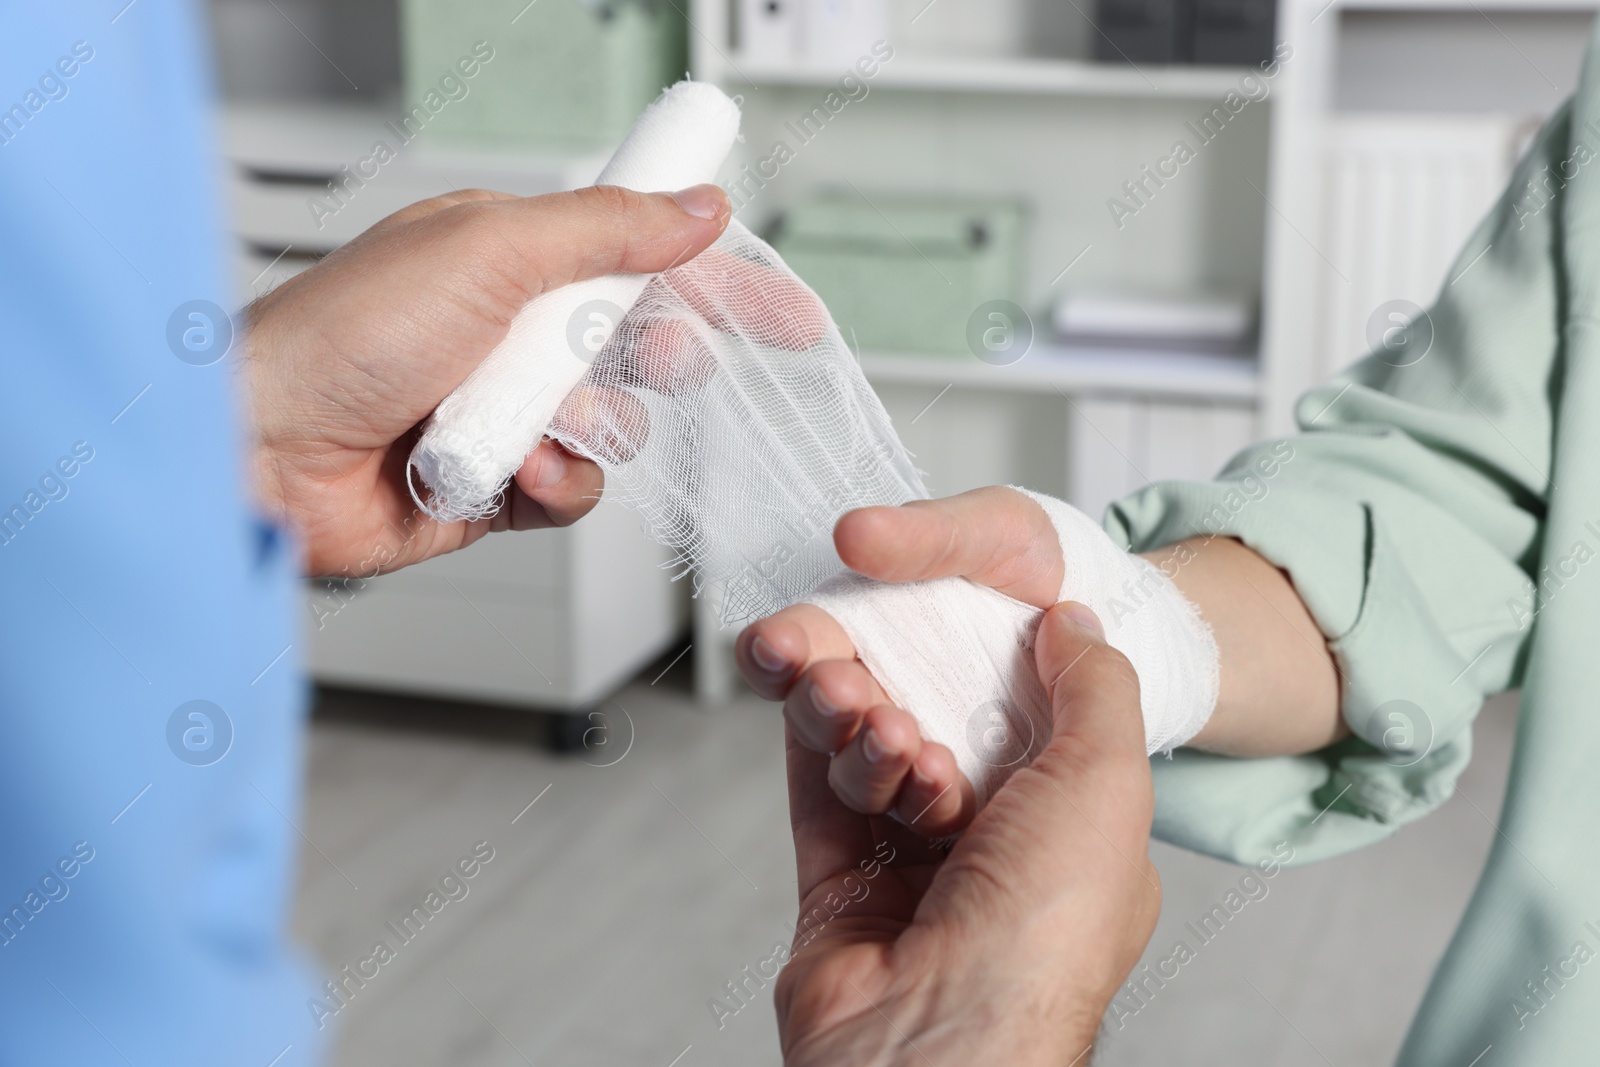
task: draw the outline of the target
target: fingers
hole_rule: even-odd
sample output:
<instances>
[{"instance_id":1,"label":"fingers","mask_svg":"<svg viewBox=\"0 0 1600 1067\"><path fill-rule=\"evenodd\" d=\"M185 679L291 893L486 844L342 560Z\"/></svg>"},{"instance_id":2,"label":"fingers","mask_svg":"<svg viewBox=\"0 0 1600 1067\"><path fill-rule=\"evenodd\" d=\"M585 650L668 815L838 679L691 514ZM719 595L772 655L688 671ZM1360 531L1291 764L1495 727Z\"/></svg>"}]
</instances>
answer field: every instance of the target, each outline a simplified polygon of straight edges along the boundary
<instances>
[{"instance_id":1,"label":"fingers","mask_svg":"<svg viewBox=\"0 0 1600 1067\"><path fill-rule=\"evenodd\" d=\"M656 392L673 396L691 393L704 387L716 371L716 359L692 323L680 319L636 318L625 319L601 357L606 363L602 370L615 372L625 383L641 385Z\"/></svg>"},{"instance_id":2,"label":"fingers","mask_svg":"<svg viewBox=\"0 0 1600 1067\"><path fill-rule=\"evenodd\" d=\"M867 711L857 734L829 763L828 781L844 804L852 810L865 814L878 814L888 811L895 801L914 761L921 752L922 743L915 721L908 713L884 703Z\"/></svg>"},{"instance_id":3,"label":"fingers","mask_svg":"<svg viewBox=\"0 0 1600 1067\"><path fill-rule=\"evenodd\" d=\"M746 627L735 643L736 660L745 679L758 694L769 700L783 700L804 668L820 660L854 660L855 648L843 628L827 613L814 605L801 602Z\"/></svg>"},{"instance_id":4,"label":"fingers","mask_svg":"<svg viewBox=\"0 0 1600 1067\"><path fill-rule=\"evenodd\" d=\"M828 327L828 314L818 298L798 280L764 265L718 250L709 250L706 255L668 273L663 280L714 328L727 333L739 333L759 344L803 352L820 342Z\"/></svg>"},{"instance_id":5,"label":"fingers","mask_svg":"<svg viewBox=\"0 0 1600 1067\"><path fill-rule=\"evenodd\" d=\"M872 708L889 703L887 696L866 668L855 660L832 659L815 663L788 692L784 702L784 714L799 740L812 750L831 754L839 752L855 737L867 712Z\"/></svg>"},{"instance_id":6,"label":"fingers","mask_svg":"<svg viewBox=\"0 0 1600 1067\"><path fill-rule=\"evenodd\" d=\"M690 260L720 236L732 216L725 194L714 185L700 185L675 193L642 193L611 186L598 186L538 197L466 202L436 213L435 219L450 215L465 237L489 257L491 266L513 280L529 297L573 282L617 272L656 273Z\"/></svg>"},{"instance_id":7,"label":"fingers","mask_svg":"<svg viewBox=\"0 0 1600 1067\"><path fill-rule=\"evenodd\" d=\"M807 749L832 756L827 777L848 808L863 814L895 814L911 831L925 837L942 837L960 830L971 820L976 808L974 792L946 747L922 740L913 716L894 706L865 666L856 661L838 659L815 662L798 676L784 702L784 714L793 737Z\"/></svg>"},{"instance_id":8,"label":"fingers","mask_svg":"<svg viewBox=\"0 0 1600 1067\"><path fill-rule=\"evenodd\" d=\"M975 816L977 808L975 791L967 778L960 772L954 755L946 746L925 741L920 753L912 765L895 803L894 811L901 822L918 835L931 838L946 837L964 830Z\"/></svg>"},{"instance_id":9,"label":"fingers","mask_svg":"<svg viewBox=\"0 0 1600 1067\"><path fill-rule=\"evenodd\" d=\"M953 576L964 577L1036 606L1047 607L1057 602L1063 571L1060 541L1047 514L1033 499L1007 487L989 487L938 500L918 501L897 507L869 507L846 513L835 527L835 544L844 562L858 573L884 582L903 582Z\"/></svg>"},{"instance_id":10,"label":"fingers","mask_svg":"<svg viewBox=\"0 0 1600 1067\"><path fill-rule=\"evenodd\" d=\"M587 514L601 499L604 478L600 468L590 461L574 455L554 442L547 439L542 441L517 472L514 479L516 487L539 508L531 515L519 513L512 516L510 526L514 529L528 529L549 526L566 526Z\"/></svg>"},{"instance_id":11,"label":"fingers","mask_svg":"<svg viewBox=\"0 0 1600 1067\"><path fill-rule=\"evenodd\" d=\"M828 782L853 811L869 814L895 813L915 834L938 838L956 832L970 822L976 810L974 792L945 746L922 742L913 716L894 706L865 666L855 660L855 648L841 626L819 607L801 603L748 626L736 642L736 657L746 681L764 698L782 701L792 743L819 755Z\"/></svg>"},{"instance_id":12,"label":"fingers","mask_svg":"<svg viewBox=\"0 0 1600 1067\"><path fill-rule=\"evenodd\" d=\"M552 437L571 442L577 448L612 464L625 463L632 459L648 438L649 428L648 411L642 401L624 390L605 386L580 385L566 397L552 419L549 432Z\"/></svg>"}]
</instances>

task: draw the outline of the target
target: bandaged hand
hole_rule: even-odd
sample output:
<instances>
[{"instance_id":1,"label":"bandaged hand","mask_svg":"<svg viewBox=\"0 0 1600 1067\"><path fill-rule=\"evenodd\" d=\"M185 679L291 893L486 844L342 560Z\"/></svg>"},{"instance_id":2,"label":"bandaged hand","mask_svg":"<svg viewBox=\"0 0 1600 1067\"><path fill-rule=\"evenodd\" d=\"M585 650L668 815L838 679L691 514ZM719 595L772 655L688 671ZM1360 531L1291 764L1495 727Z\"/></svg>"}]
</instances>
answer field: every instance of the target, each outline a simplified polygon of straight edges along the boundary
<instances>
[{"instance_id":1,"label":"bandaged hand","mask_svg":"<svg viewBox=\"0 0 1600 1067\"><path fill-rule=\"evenodd\" d=\"M406 482L406 462L420 424L503 338L511 320L530 298L551 288L619 271L653 273L696 256L723 232L731 215L723 192L707 184L671 196L597 187L530 199L476 190L450 194L404 208L250 306L245 313L248 341L243 370L256 436L254 471L261 504L303 538L312 575L364 574L401 567L465 546L492 531L568 524L589 511L598 499L603 482L598 468L545 440L526 458L496 513L479 520L439 523L416 509ZM567 423L582 422L582 397L575 397Z\"/></svg>"},{"instance_id":2,"label":"bandaged hand","mask_svg":"<svg viewBox=\"0 0 1600 1067\"><path fill-rule=\"evenodd\" d=\"M866 508L844 515L834 533L839 556L855 573L825 585L807 600L748 627L737 644L741 669L758 693L784 702L785 714L801 745L830 755L829 779L847 806L864 813L892 813L921 835L942 836L961 830L1007 777L1044 750L1051 726L1048 698L1032 671L1033 638L1042 609L1065 599L1084 600L1105 620L1109 643L1128 657L1140 674L1146 743L1152 753L1185 742L1204 725L1218 699L1218 652L1204 621L1161 570L1140 557L1125 554L1087 517L1059 501L998 487L896 508Z\"/></svg>"},{"instance_id":3,"label":"bandaged hand","mask_svg":"<svg viewBox=\"0 0 1600 1067\"><path fill-rule=\"evenodd\" d=\"M1146 855L1153 805L1150 767L1145 757L1137 681L1126 659L1105 643L1093 614L1079 604L1064 604L1043 615L1032 670L1051 703L1051 741L1031 765L1010 778L947 856L890 820L853 813L830 790L828 760L788 735L788 779L801 907L794 952L778 978L775 997L785 1067L925 1067L929 1064L1004 1064L1010 1067L1085 1065L1103 1013L1151 936L1160 906L1160 883Z\"/></svg>"}]
</instances>

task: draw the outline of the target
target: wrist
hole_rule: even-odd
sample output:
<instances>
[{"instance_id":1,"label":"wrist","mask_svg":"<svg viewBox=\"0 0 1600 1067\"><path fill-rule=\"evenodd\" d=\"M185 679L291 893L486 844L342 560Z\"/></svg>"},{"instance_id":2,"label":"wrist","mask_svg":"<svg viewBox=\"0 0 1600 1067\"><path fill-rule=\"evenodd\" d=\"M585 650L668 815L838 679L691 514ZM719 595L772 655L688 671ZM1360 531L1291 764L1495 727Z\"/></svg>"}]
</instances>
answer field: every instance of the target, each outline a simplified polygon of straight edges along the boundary
<instances>
[{"instance_id":1,"label":"wrist","mask_svg":"<svg viewBox=\"0 0 1600 1067\"><path fill-rule=\"evenodd\" d=\"M1024 490L1046 513L1059 539L1063 560L1063 581L1059 599L1079 601L1091 609L1103 624L1107 643L1126 656L1138 675L1147 753L1169 752L1197 735L1215 712L1220 684L1220 657L1216 639L1202 612L1174 579L1187 563L1182 559L1150 558L1129 552L1109 536L1097 521L1065 502Z\"/></svg>"},{"instance_id":2,"label":"wrist","mask_svg":"<svg viewBox=\"0 0 1600 1067\"><path fill-rule=\"evenodd\" d=\"M1339 674L1327 642L1287 574L1236 538L1225 536L1198 536L1144 554L1144 558L1164 571L1215 634L1219 658L1220 680L1214 714L1189 742L1193 747L1218 754L1243 758L1314 752L1349 735L1340 713Z\"/></svg>"}]
</instances>

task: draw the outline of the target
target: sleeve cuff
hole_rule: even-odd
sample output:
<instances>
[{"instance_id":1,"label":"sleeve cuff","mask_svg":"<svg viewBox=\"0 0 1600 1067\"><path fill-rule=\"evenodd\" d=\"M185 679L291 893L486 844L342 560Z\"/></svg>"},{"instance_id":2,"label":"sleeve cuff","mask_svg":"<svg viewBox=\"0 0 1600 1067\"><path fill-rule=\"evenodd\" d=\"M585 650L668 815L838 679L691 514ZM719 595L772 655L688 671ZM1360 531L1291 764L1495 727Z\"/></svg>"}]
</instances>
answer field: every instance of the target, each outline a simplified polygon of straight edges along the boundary
<instances>
[{"instance_id":1,"label":"sleeve cuff","mask_svg":"<svg viewBox=\"0 0 1600 1067\"><path fill-rule=\"evenodd\" d=\"M1467 674L1473 667L1453 648L1368 505L1306 486L1280 486L1251 495L1248 479L1205 484L1160 483L1111 506L1105 525L1130 551L1145 551L1194 536L1234 536L1288 573L1335 655L1342 682L1341 711L1354 736L1314 754L1241 760L1186 749L1153 761L1156 792L1155 836L1174 844L1234 862L1255 863L1289 844L1296 863L1331 857L1379 840L1444 803L1471 756L1470 724L1482 703L1483 689ZM1504 659L1515 655L1514 641L1492 642L1482 659Z\"/></svg>"}]
</instances>

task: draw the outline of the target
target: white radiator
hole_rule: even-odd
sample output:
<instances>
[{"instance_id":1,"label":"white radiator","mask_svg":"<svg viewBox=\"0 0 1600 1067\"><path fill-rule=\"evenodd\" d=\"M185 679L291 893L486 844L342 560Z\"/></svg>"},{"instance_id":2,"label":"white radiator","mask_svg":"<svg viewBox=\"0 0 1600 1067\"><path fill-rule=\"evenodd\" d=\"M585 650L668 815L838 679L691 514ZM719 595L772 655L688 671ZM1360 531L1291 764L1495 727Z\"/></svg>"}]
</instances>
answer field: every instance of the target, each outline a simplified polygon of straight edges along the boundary
<instances>
[{"instance_id":1,"label":"white radiator","mask_svg":"<svg viewBox=\"0 0 1600 1067\"><path fill-rule=\"evenodd\" d=\"M1368 321L1382 304L1404 299L1426 309L1449 280L1446 275L1457 252L1505 187L1525 122L1504 115L1342 115L1330 116L1326 141L1323 226L1318 248L1324 258L1319 294L1319 349L1314 355L1314 377L1320 380L1368 352Z\"/></svg>"}]
</instances>

